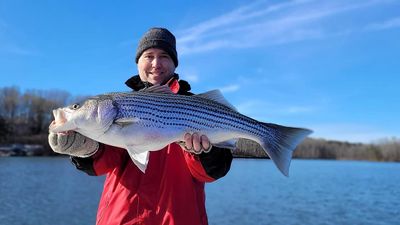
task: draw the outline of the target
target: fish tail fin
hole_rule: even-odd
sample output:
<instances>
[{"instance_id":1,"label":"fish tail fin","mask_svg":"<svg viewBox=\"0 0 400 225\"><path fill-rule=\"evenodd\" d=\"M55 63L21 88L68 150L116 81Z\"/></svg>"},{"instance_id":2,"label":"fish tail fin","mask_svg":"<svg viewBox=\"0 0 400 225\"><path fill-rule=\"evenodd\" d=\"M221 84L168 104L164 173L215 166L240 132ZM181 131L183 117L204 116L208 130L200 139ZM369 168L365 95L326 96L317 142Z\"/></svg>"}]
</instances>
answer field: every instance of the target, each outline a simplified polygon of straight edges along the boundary
<instances>
[{"instance_id":1,"label":"fish tail fin","mask_svg":"<svg viewBox=\"0 0 400 225\"><path fill-rule=\"evenodd\" d=\"M278 168L285 176L289 176L289 169L292 156L293 152L298 144L302 142L305 137L312 133L312 131L307 129L290 127L283 126L275 124L267 123L262 123L262 126L266 129L265 134L261 139L259 143Z\"/></svg>"}]
</instances>

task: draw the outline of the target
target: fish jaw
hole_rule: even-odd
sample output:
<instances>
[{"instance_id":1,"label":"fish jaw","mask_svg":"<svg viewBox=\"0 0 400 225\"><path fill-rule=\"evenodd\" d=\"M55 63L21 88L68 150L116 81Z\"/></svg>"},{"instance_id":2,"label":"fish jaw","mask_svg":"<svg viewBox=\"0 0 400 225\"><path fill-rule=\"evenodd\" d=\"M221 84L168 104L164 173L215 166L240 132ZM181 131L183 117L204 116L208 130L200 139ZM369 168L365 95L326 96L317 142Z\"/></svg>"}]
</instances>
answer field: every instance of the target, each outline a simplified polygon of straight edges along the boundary
<instances>
[{"instance_id":1,"label":"fish jaw","mask_svg":"<svg viewBox=\"0 0 400 225\"><path fill-rule=\"evenodd\" d=\"M92 138L101 136L108 130L110 126L113 122L116 114L117 114L117 110L113 103L111 97L102 95L104 96L96 96L89 98L83 102L79 104L74 104L66 107L60 108L53 110L54 120L49 127L49 131L53 133L64 133L70 131L75 131L85 135Z\"/></svg>"},{"instance_id":2,"label":"fish jaw","mask_svg":"<svg viewBox=\"0 0 400 225\"><path fill-rule=\"evenodd\" d=\"M60 108L53 110L53 115L55 119L52 121L49 127L49 131L53 133L65 133L69 131L74 130L77 128L75 124L72 122L68 120L67 115L66 117L67 112L65 112L64 108Z\"/></svg>"}]
</instances>

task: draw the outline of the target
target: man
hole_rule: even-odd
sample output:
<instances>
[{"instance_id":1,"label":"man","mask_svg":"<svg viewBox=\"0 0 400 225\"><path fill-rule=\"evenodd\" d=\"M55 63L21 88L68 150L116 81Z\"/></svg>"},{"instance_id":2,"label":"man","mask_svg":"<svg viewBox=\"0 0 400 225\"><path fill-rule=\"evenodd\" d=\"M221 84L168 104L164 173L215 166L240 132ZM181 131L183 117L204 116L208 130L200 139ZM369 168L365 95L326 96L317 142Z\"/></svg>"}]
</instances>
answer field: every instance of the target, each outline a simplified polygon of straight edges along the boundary
<instances>
[{"instance_id":1,"label":"man","mask_svg":"<svg viewBox=\"0 0 400 225\"><path fill-rule=\"evenodd\" d=\"M76 132L72 132L66 135L49 133L49 144L55 152L71 155L71 159L77 168L91 175L107 175L97 214L97 224L110 225L114 224L195 225L204 225L208 223L205 207L205 197L204 186L205 182L211 182L222 177L229 171L232 159L231 150L213 147L205 135L188 133L184 135L185 144L184 148L173 142L159 151L151 151L146 173L142 173L131 160L126 150L96 142ZM175 94L190 95L190 86L186 81L180 80L174 69L178 66L178 59L176 49L176 41L174 35L164 28L152 28L144 34L139 43L136 54L136 59L139 75L134 76L126 81L126 85L136 91L154 85L168 85Z\"/></svg>"}]
</instances>

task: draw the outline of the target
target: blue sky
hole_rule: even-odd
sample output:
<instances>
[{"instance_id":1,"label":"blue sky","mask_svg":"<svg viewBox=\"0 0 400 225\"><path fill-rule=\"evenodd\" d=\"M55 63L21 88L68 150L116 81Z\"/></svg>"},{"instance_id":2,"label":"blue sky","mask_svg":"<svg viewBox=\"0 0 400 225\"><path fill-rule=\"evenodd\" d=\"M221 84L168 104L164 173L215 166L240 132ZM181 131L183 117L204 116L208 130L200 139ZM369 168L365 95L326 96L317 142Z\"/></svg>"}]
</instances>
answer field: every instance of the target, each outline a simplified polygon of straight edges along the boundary
<instances>
[{"instance_id":1,"label":"blue sky","mask_svg":"<svg viewBox=\"0 0 400 225\"><path fill-rule=\"evenodd\" d=\"M184 1L162 1L150 3L143 1L42 1L0 0L0 87L17 86L22 90L35 89L43 90L58 89L67 91L74 95L92 95L114 91L128 91L123 82L137 72L134 60L136 45L142 34L150 27L160 26L169 28L177 37L179 64L177 71L183 79L190 81L194 92L198 93L213 89L221 89L228 100L244 114L262 121L310 128L315 130L311 137L354 142L374 142L383 138L400 137L400 107L398 103L400 76L400 1L382 0L348 1L315 1L311 0L291 1L206 0L188 3Z\"/></svg>"}]
</instances>

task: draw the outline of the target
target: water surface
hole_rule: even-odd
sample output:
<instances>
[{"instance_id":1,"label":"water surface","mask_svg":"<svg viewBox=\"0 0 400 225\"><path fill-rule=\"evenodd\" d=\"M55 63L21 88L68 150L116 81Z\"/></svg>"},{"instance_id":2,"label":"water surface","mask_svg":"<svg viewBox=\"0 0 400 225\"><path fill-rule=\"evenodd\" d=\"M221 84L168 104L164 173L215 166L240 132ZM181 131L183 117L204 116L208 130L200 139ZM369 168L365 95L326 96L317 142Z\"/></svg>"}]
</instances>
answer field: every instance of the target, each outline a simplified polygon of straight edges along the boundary
<instances>
[{"instance_id":1,"label":"water surface","mask_svg":"<svg viewBox=\"0 0 400 225\"><path fill-rule=\"evenodd\" d=\"M398 224L400 220L400 163L385 163L346 161L292 160L289 178L283 177L269 160L235 159L230 172L226 177L206 186L207 198L207 208L210 225L276 224L280 225L301 224L382 224ZM0 224L15 225L57 224L64 225L94 224L98 202L101 194L104 177L92 177L76 170L67 158L25 157L17 158L0 158Z\"/></svg>"},{"instance_id":2,"label":"water surface","mask_svg":"<svg viewBox=\"0 0 400 225\"><path fill-rule=\"evenodd\" d=\"M344 161L325 161L293 160L289 178L283 177L269 160L266 164L264 160L234 160L230 173L224 179L207 186L208 197L209 219L212 224L333 224L398 224L400 220L400 163L387 163Z\"/></svg>"}]
</instances>

